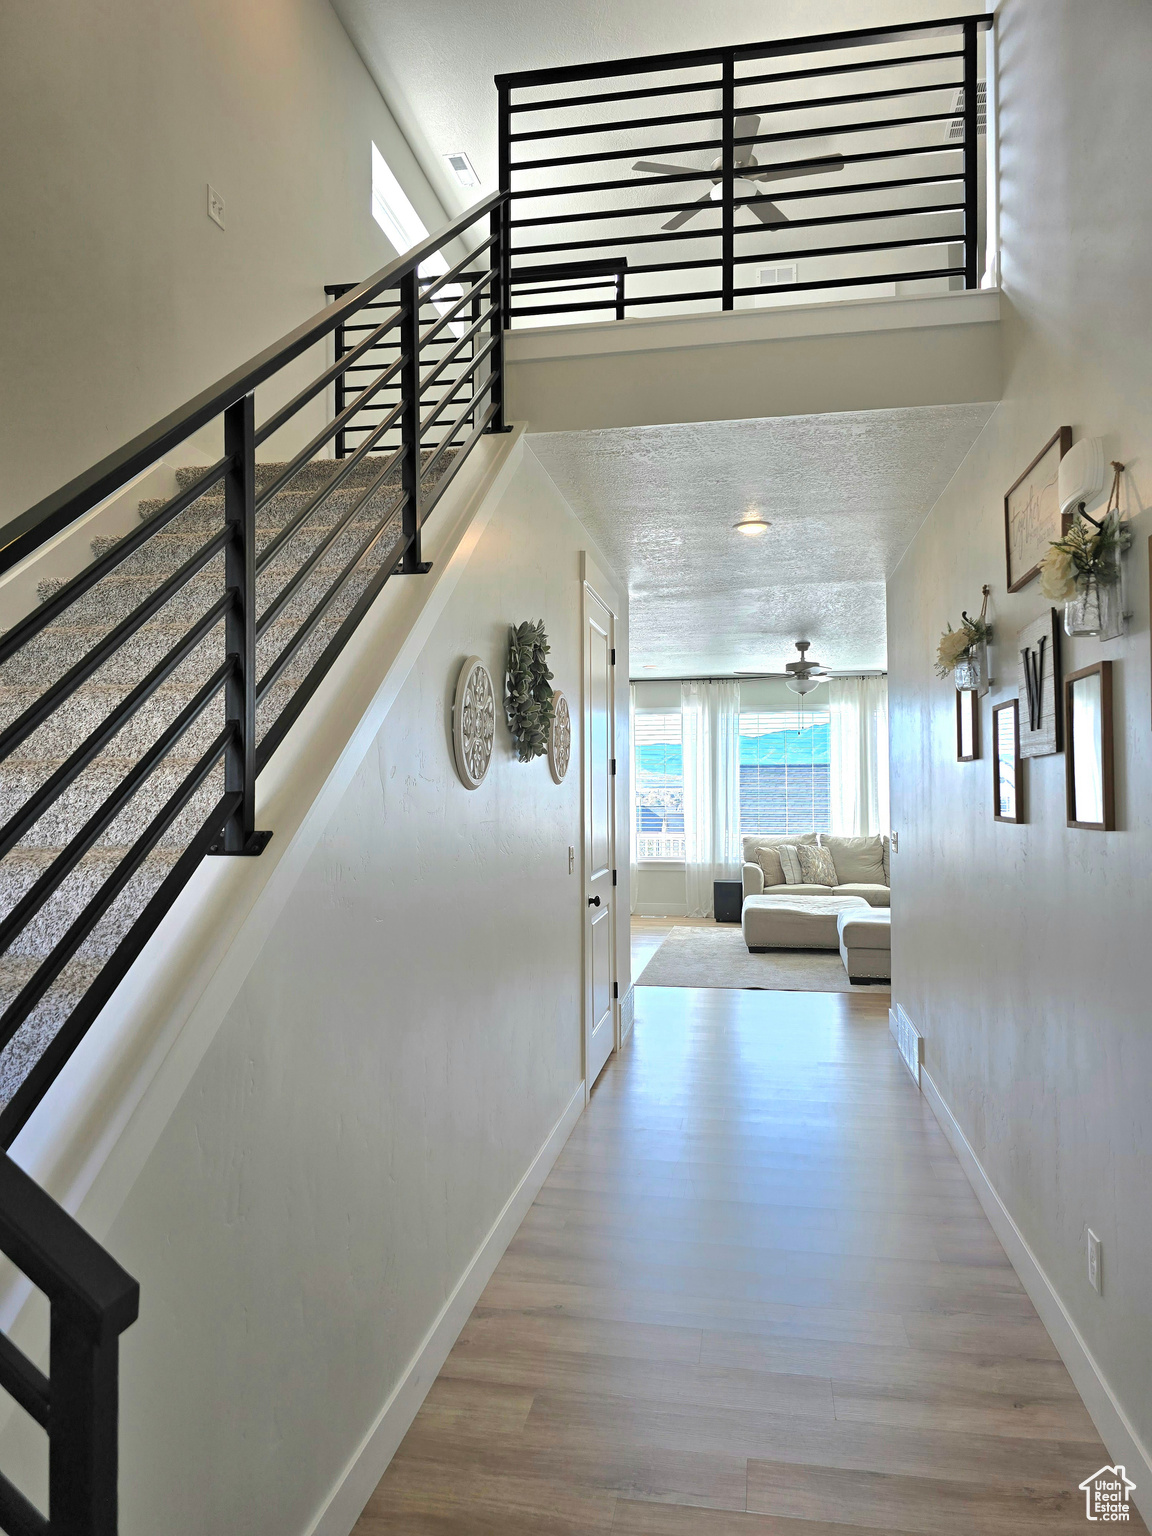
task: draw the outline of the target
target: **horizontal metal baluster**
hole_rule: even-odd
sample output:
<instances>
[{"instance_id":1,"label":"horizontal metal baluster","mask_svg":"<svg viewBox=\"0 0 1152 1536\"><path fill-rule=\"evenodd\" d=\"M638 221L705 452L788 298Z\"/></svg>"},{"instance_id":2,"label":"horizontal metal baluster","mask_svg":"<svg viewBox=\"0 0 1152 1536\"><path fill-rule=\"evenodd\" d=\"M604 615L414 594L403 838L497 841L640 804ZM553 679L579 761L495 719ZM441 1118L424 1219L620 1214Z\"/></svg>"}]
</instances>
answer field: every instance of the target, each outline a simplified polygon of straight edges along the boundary
<instances>
[{"instance_id":1,"label":"horizontal metal baluster","mask_svg":"<svg viewBox=\"0 0 1152 1536\"><path fill-rule=\"evenodd\" d=\"M30 615L7 632L0 641L0 664L7 660L64 612L82 595L106 576L222 478L231 461L225 456L190 487L180 493L65 585L61 590L45 601Z\"/></svg>"},{"instance_id":2,"label":"horizontal metal baluster","mask_svg":"<svg viewBox=\"0 0 1152 1536\"><path fill-rule=\"evenodd\" d=\"M9 1148L55 1078L98 1015L205 856L209 846L241 798L237 792L223 796L105 965L87 992L54 1037L0 1115L0 1147ZM196 783L190 792L179 791L186 802L200 785Z\"/></svg>"},{"instance_id":3,"label":"horizontal metal baluster","mask_svg":"<svg viewBox=\"0 0 1152 1536\"><path fill-rule=\"evenodd\" d=\"M230 657L218 669L99 807L53 862L0 923L0 955L6 951L15 937L93 847L100 836L115 820L141 786L173 747L193 724L232 674L235 663Z\"/></svg>"},{"instance_id":4,"label":"horizontal metal baluster","mask_svg":"<svg viewBox=\"0 0 1152 1536\"><path fill-rule=\"evenodd\" d=\"M454 400L461 385L472 376L481 363L488 357L499 344L499 338L493 337L482 349L478 351L470 364L449 387L430 414L421 420L421 434L433 425L447 407Z\"/></svg>"},{"instance_id":5,"label":"horizontal metal baluster","mask_svg":"<svg viewBox=\"0 0 1152 1536\"><path fill-rule=\"evenodd\" d=\"M289 420L320 391L355 365L358 358L378 344L380 339L399 321L400 311L395 309L394 315L375 328L369 336L345 353L275 414L256 431L255 441L257 448Z\"/></svg>"},{"instance_id":6,"label":"horizontal metal baluster","mask_svg":"<svg viewBox=\"0 0 1152 1536\"><path fill-rule=\"evenodd\" d=\"M465 462L471 449L490 423L498 419L500 406L498 401L493 401L479 416L468 438L463 440L458 453L434 487L430 490L424 503L424 517L426 521L439 500L447 489L455 475Z\"/></svg>"},{"instance_id":7,"label":"horizontal metal baluster","mask_svg":"<svg viewBox=\"0 0 1152 1536\"><path fill-rule=\"evenodd\" d=\"M398 360L381 372L376 380L365 386L356 399L314 436L310 442L295 455L281 474L260 491L256 498L256 510L260 511L274 499L314 457L317 450L338 433L349 418L364 404L386 386L399 370L400 364Z\"/></svg>"},{"instance_id":8,"label":"horizontal metal baluster","mask_svg":"<svg viewBox=\"0 0 1152 1536\"><path fill-rule=\"evenodd\" d=\"M439 459L450 446L459 428L472 412L482 397L494 387L494 376L490 375L479 386L464 409L455 420L446 439L435 450L421 468L421 478L430 473Z\"/></svg>"},{"instance_id":9,"label":"horizontal metal baluster","mask_svg":"<svg viewBox=\"0 0 1152 1536\"><path fill-rule=\"evenodd\" d=\"M86 905L0 1018L0 1050L6 1047L29 1014L41 1000L144 862L155 846L208 776L233 739L236 729L230 724L221 732L177 790L101 886L97 895Z\"/></svg>"},{"instance_id":10,"label":"horizontal metal baluster","mask_svg":"<svg viewBox=\"0 0 1152 1536\"><path fill-rule=\"evenodd\" d=\"M426 286L419 289L421 304L432 302L433 296L441 288L463 274L466 268L478 260L495 242L496 237L490 235L453 266L444 272L426 280Z\"/></svg>"},{"instance_id":11,"label":"horizontal metal baluster","mask_svg":"<svg viewBox=\"0 0 1152 1536\"><path fill-rule=\"evenodd\" d=\"M396 419L399 411L394 411L372 431L372 436L357 447L355 451L342 461L343 466L288 524L269 543L257 558L256 569L258 574L268 565L279 551L304 525L311 516L341 486L356 467L367 455Z\"/></svg>"},{"instance_id":12,"label":"horizontal metal baluster","mask_svg":"<svg viewBox=\"0 0 1152 1536\"><path fill-rule=\"evenodd\" d=\"M53 1536L48 1523L31 1502L7 1478L0 1474L0 1527L11 1536Z\"/></svg>"},{"instance_id":13,"label":"horizontal metal baluster","mask_svg":"<svg viewBox=\"0 0 1152 1536\"><path fill-rule=\"evenodd\" d=\"M451 350L422 380L422 392L427 390L438 378L445 368L449 366L472 338L491 318L497 311L497 305L490 305L469 327Z\"/></svg>"},{"instance_id":14,"label":"horizontal metal baluster","mask_svg":"<svg viewBox=\"0 0 1152 1536\"><path fill-rule=\"evenodd\" d=\"M49 1414L50 1384L48 1379L5 1334L0 1333L0 1385L42 1428L47 1426Z\"/></svg>"},{"instance_id":15,"label":"horizontal metal baluster","mask_svg":"<svg viewBox=\"0 0 1152 1536\"><path fill-rule=\"evenodd\" d=\"M304 642L320 622L343 586L361 562L408 502L410 494L405 489L383 519L346 564L301 625L288 645L280 651L257 685L257 706L262 702Z\"/></svg>"},{"instance_id":16,"label":"horizontal metal baluster","mask_svg":"<svg viewBox=\"0 0 1152 1536\"><path fill-rule=\"evenodd\" d=\"M56 799L127 722L140 706L157 691L166 679L191 653L223 617L232 599L225 593L204 616L108 716L0 830L0 858L4 857L39 818L48 805Z\"/></svg>"},{"instance_id":17,"label":"horizontal metal baluster","mask_svg":"<svg viewBox=\"0 0 1152 1536\"><path fill-rule=\"evenodd\" d=\"M449 326L470 301L492 282L493 275L490 270L475 284L464 292L428 331L421 333L420 342L421 349L433 342L442 330Z\"/></svg>"},{"instance_id":18,"label":"horizontal metal baluster","mask_svg":"<svg viewBox=\"0 0 1152 1536\"><path fill-rule=\"evenodd\" d=\"M297 570L285 586L259 617L257 628L258 638L262 635L311 574L324 555L344 530L354 519L381 479L386 478L386 473L377 478L333 527L323 541ZM393 510L401 505L399 494Z\"/></svg>"},{"instance_id":19,"label":"horizontal metal baluster","mask_svg":"<svg viewBox=\"0 0 1152 1536\"><path fill-rule=\"evenodd\" d=\"M78 663L53 684L10 726L0 734L0 762L47 720L56 708L95 673L121 646L159 611L183 586L224 549L229 539L228 531L224 530L205 545L87 653Z\"/></svg>"}]
</instances>

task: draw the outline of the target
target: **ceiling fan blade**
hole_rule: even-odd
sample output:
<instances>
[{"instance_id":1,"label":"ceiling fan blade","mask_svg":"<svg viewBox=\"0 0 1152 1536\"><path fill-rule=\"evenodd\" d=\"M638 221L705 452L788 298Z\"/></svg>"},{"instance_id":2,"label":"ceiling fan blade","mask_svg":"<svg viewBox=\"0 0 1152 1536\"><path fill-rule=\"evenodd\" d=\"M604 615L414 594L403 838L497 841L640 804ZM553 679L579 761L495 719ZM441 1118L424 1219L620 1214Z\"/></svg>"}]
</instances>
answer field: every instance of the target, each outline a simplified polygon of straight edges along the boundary
<instances>
[{"instance_id":1,"label":"ceiling fan blade","mask_svg":"<svg viewBox=\"0 0 1152 1536\"><path fill-rule=\"evenodd\" d=\"M703 206L711 202L711 190L697 201L695 205L676 214L661 227L667 231L679 228L694 218Z\"/></svg>"},{"instance_id":2,"label":"ceiling fan blade","mask_svg":"<svg viewBox=\"0 0 1152 1536\"><path fill-rule=\"evenodd\" d=\"M789 222L786 214L770 201L762 200L743 202L737 206L745 206L765 225L769 227L785 224Z\"/></svg>"},{"instance_id":3,"label":"ceiling fan blade","mask_svg":"<svg viewBox=\"0 0 1152 1536\"><path fill-rule=\"evenodd\" d=\"M692 174L701 178L714 179L711 172L681 165L674 165L655 162L640 161L635 163L632 168L634 172L641 172L655 174Z\"/></svg>"},{"instance_id":4,"label":"ceiling fan blade","mask_svg":"<svg viewBox=\"0 0 1152 1536\"><path fill-rule=\"evenodd\" d=\"M755 135L759 129L760 117L755 115L743 115L735 118L733 124L734 138L745 138ZM754 144L737 144L734 153L734 163L736 167L748 165L753 157Z\"/></svg>"},{"instance_id":5,"label":"ceiling fan blade","mask_svg":"<svg viewBox=\"0 0 1152 1536\"><path fill-rule=\"evenodd\" d=\"M776 179L787 180L797 177L810 176L842 171L844 167L844 160L839 157L828 157L823 160L810 162L794 168L778 168L770 166L759 166L745 173L741 179L763 181Z\"/></svg>"}]
</instances>

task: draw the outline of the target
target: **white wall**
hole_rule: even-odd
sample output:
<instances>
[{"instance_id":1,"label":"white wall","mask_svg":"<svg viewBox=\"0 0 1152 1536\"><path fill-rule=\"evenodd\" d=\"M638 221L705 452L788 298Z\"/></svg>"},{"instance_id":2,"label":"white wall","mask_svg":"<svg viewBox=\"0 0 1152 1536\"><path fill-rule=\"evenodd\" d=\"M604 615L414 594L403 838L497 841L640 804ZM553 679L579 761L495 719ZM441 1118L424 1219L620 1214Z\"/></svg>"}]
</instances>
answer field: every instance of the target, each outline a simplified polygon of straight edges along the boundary
<instances>
[{"instance_id":1,"label":"white wall","mask_svg":"<svg viewBox=\"0 0 1152 1536\"><path fill-rule=\"evenodd\" d=\"M1152 148L1146 85L1152 74L1152 10L1140 0L1004 0L998 21L1005 356L1005 397L890 582L888 611L894 825L901 837L892 872L894 995L926 1036L926 1066L1136 1434L1152 1445L1152 1052L1148 874L1152 859L1148 558L1152 488L1152 307L1149 284L1152 190L1145 170ZM1080 436L1103 435L1107 456L1128 463L1123 499L1136 537L1128 566L1131 633L1117 642L1067 641L1066 669L1108 656L1116 662L1118 831L1106 834L1066 829L1063 756L1026 763L1027 825L992 821L990 705L1015 693L1015 636L1047 606L1035 583L1013 597L1004 593L1003 493L1048 438L1065 422ZM992 583L997 685L983 705L984 760L966 765L955 762L954 690L931 675L940 630L978 603L984 581ZM1104 1296L1088 1287L1085 1227L1104 1239Z\"/></svg>"},{"instance_id":2,"label":"white wall","mask_svg":"<svg viewBox=\"0 0 1152 1536\"><path fill-rule=\"evenodd\" d=\"M0 15L0 271L0 524L7 521L324 307L324 283L362 279L392 258L392 248L370 215L370 143L378 143L430 229L443 222L442 210L327 0L118 0L113 6L61 0L51 5L5 4ZM227 229L222 232L206 215L208 182L225 198ZM288 395L284 381L260 393L260 412ZM296 369L297 386L325 363L311 354Z\"/></svg>"},{"instance_id":3,"label":"white wall","mask_svg":"<svg viewBox=\"0 0 1152 1536\"><path fill-rule=\"evenodd\" d=\"M491 772L477 792L465 791L452 767L450 713L456 674L466 654L483 656L499 686L510 621L543 617L552 643L552 667L579 720L581 622L580 554L588 539L532 455L527 453L427 645L105 1242L141 1283L141 1320L122 1340L121 1481L124 1536L303 1533L342 1473L495 1219L582 1081L580 756L559 788L542 760L519 765L501 721ZM616 641L627 677L626 615ZM568 845L577 847L576 874L568 875Z\"/></svg>"}]
</instances>

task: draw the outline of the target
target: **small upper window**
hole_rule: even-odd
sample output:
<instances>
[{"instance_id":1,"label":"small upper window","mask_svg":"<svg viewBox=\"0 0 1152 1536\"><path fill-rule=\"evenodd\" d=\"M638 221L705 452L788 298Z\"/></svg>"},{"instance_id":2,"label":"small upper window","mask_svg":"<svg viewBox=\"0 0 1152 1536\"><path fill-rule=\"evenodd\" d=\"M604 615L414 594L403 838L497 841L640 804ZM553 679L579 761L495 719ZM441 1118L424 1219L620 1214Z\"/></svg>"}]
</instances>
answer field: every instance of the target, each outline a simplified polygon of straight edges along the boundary
<instances>
[{"instance_id":1,"label":"small upper window","mask_svg":"<svg viewBox=\"0 0 1152 1536\"><path fill-rule=\"evenodd\" d=\"M401 255L428 237L429 232L389 166L374 142L372 148L372 190L371 209L372 215L396 250Z\"/></svg>"}]
</instances>

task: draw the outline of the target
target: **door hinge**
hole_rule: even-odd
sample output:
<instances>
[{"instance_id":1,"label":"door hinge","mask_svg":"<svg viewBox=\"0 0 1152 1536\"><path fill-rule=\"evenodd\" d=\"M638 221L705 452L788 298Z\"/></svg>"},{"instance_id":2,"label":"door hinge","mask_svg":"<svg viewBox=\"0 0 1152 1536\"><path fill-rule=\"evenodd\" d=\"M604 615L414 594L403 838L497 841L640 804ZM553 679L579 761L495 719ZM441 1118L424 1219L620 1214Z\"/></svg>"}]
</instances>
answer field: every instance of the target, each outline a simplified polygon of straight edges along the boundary
<instances>
[{"instance_id":1,"label":"door hinge","mask_svg":"<svg viewBox=\"0 0 1152 1536\"><path fill-rule=\"evenodd\" d=\"M614 981L613 984L613 998L618 999L619 997L618 982Z\"/></svg>"},{"instance_id":2,"label":"door hinge","mask_svg":"<svg viewBox=\"0 0 1152 1536\"><path fill-rule=\"evenodd\" d=\"M613 646L610 651L610 664L615 666L616 662L616 650Z\"/></svg>"},{"instance_id":3,"label":"door hinge","mask_svg":"<svg viewBox=\"0 0 1152 1536\"><path fill-rule=\"evenodd\" d=\"M618 873L616 869L612 869L612 884L615 888L618 882Z\"/></svg>"},{"instance_id":4,"label":"door hinge","mask_svg":"<svg viewBox=\"0 0 1152 1536\"><path fill-rule=\"evenodd\" d=\"M610 774L614 776L617 772L616 760L614 757L610 759Z\"/></svg>"}]
</instances>

